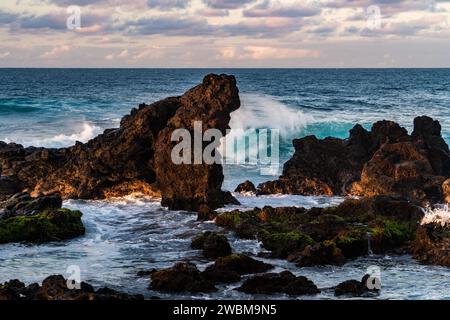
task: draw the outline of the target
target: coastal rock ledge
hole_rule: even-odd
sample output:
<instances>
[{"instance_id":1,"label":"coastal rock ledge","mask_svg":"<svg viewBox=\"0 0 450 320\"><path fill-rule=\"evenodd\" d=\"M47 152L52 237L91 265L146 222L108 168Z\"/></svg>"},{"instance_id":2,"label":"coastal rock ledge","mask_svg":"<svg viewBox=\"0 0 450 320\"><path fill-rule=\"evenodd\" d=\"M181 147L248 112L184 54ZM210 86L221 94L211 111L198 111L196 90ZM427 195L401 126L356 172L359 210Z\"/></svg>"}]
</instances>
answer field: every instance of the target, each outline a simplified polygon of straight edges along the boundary
<instances>
[{"instance_id":1,"label":"coastal rock ledge","mask_svg":"<svg viewBox=\"0 0 450 320\"><path fill-rule=\"evenodd\" d=\"M171 151L176 142L171 141L172 131L181 128L193 132L195 121L202 121L204 131L211 128L219 129L224 136L229 127L230 113L240 107L239 93L234 76L209 74L204 78L203 83L193 88L180 97L173 97L148 105L142 104L122 119L119 128L106 130L100 135L86 143L77 142L73 147L55 149L31 147L25 148L20 144L0 142L0 196L4 198L25 190L33 195L58 193L64 198L97 199L126 195L134 192L162 196L162 204L174 210L188 210L197 211L204 206L214 209L231 202L237 202L230 194L221 190L223 179L223 169L220 164L176 165L171 160Z\"/></svg>"},{"instance_id":2,"label":"coastal rock ledge","mask_svg":"<svg viewBox=\"0 0 450 320\"><path fill-rule=\"evenodd\" d=\"M371 131L368 131L358 124L351 131L348 139L328 138L321 140L312 135L292 141L296 151L292 158L285 163L282 176L277 180L263 183L258 186L257 194L272 194L276 193L310 195L353 195L367 197L382 195L400 197L418 204L442 202L450 200L450 155L449 148L441 135L441 126L438 121L426 116L414 118L414 131L409 135L405 129L393 121L380 121L373 124Z\"/></svg>"}]
</instances>

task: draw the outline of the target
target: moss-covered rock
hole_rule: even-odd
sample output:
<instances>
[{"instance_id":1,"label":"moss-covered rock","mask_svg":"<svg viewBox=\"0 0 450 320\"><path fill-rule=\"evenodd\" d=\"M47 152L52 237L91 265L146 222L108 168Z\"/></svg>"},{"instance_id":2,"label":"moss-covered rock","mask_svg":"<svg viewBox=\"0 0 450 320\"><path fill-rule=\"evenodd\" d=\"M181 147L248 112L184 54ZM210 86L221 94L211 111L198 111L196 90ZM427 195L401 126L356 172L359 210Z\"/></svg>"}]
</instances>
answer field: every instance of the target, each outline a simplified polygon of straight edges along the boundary
<instances>
[{"instance_id":1,"label":"moss-covered rock","mask_svg":"<svg viewBox=\"0 0 450 320\"><path fill-rule=\"evenodd\" d=\"M291 252L299 250L303 250L306 246L314 243L314 240L310 237L299 232L294 231L282 233L271 233L265 230L264 230L257 236L262 242L265 248L272 251L272 256L279 258L286 258Z\"/></svg>"},{"instance_id":2,"label":"moss-covered rock","mask_svg":"<svg viewBox=\"0 0 450 320\"><path fill-rule=\"evenodd\" d=\"M69 239L85 234L85 229L81 221L82 213L79 211L72 211L68 209L56 209L58 210L46 211L35 215L27 216L16 216L4 219L0 219L0 243L17 242L26 242L39 243L49 241L55 241Z\"/></svg>"},{"instance_id":3,"label":"moss-covered rock","mask_svg":"<svg viewBox=\"0 0 450 320\"><path fill-rule=\"evenodd\" d=\"M365 255L369 252L369 242L373 253L380 254L395 249L406 247L409 241L413 239L415 231L423 214L421 208L401 199L381 196L364 199L349 199L334 207L309 209L293 207L272 208L272 207L257 208L247 211L238 211L226 212L218 215L215 220L217 224L235 231L237 236L241 238L256 238L261 241L264 247L272 252L272 256L282 258L288 257L292 261L299 262L303 256L303 251L308 248L304 260L307 265L314 263L321 264L340 264L342 255L347 259Z\"/></svg>"},{"instance_id":4,"label":"moss-covered rock","mask_svg":"<svg viewBox=\"0 0 450 320\"><path fill-rule=\"evenodd\" d=\"M206 258L213 258L213 259L224 256L231 255L232 251L231 247L227 239L223 234L219 234L215 232L207 231L203 233L196 236L192 241L191 246L193 249L202 250L203 254Z\"/></svg>"}]
</instances>

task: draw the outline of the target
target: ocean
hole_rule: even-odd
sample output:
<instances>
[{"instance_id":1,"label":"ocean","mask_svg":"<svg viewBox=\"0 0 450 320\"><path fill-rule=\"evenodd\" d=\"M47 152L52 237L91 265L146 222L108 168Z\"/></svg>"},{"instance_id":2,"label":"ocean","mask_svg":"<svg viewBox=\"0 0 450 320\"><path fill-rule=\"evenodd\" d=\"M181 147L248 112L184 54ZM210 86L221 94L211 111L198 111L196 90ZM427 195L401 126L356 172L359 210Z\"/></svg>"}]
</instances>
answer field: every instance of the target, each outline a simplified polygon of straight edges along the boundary
<instances>
[{"instance_id":1,"label":"ocean","mask_svg":"<svg viewBox=\"0 0 450 320\"><path fill-rule=\"evenodd\" d=\"M242 103L241 108L232 114L231 129L252 129L267 128L279 130L281 138L280 151L280 166L293 154L292 139L312 134L322 138L329 136L344 138L357 122L369 130L373 122L384 119L396 121L410 131L415 116L428 115L440 121L444 138L450 144L450 69L140 69L0 69L0 141L15 142L28 146L65 147L80 141L85 142L108 128L118 127L121 118L140 103L150 103L169 96L177 96L199 83L205 75L212 72L236 75ZM39 281L51 274L65 274L69 265L81 266L83 280L99 286L105 285L122 290L170 298L223 298L252 299L253 297L233 290L237 285L225 286L216 294L193 296L160 294L146 289L150 280L136 276L138 271L171 266L175 261L190 260L202 268L208 264L197 252L189 248L190 238L203 230L218 229L214 224L197 222L195 214L166 210L154 199L128 197L106 201L65 201L65 207L80 209L84 214L83 220L87 228L86 236L68 241L41 245L9 244L0 246L0 283L16 277L28 283ZM278 267L275 271L288 270L311 279L321 288L329 288L345 280L362 277L367 267L375 265L382 269L382 299L435 299L450 298L450 294L444 289L450 285L450 270L439 267L419 265L408 256L367 256L350 262L341 267L298 268L283 260L269 260ZM258 198L237 195L244 208L267 205L280 206L292 205L309 207L335 205L344 199L336 197L269 196ZM274 179L270 176L261 176L258 164L226 165L224 188L231 191L242 181L249 179L256 183ZM231 234L227 234L235 251L258 253L261 245L255 241L237 239ZM331 290L325 290L317 298L329 299L334 297ZM289 298L280 294L279 299Z\"/></svg>"}]
</instances>

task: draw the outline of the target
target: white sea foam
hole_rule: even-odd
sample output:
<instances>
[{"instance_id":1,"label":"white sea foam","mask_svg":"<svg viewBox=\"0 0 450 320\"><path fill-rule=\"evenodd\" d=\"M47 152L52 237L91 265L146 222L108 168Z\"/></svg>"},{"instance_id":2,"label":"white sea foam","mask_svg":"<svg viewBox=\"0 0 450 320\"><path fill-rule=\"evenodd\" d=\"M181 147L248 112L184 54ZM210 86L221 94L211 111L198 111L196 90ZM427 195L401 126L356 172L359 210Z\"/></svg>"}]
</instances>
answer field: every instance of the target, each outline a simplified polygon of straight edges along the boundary
<instances>
[{"instance_id":1,"label":"white sea foam","mask_svg":"<svg viewBox=\"0 0 450 320\"><path fill-rule=\"evenodd\" d=\"M75 144L75 141L86 142L93 138L102 132L101 128L93 124L86 122L84 122L79 125L73 128L64 128L66 127L61 128L74 131L76 132L67 134L63 133L48 137L46 136L38 136L30 137L25 135L21 135L17 137L5 138L2 140L8 143L12 142L19 143L25 146L29 146L44 147L54 148L67 147ZM37 131L36 134L40 134Z\"/></svg>"},{"instance_id":2,"label":"white sea foam","mask_svg":"<svg viewBox=\"0 0 450 320\"><path fill-rule=\"evenodd\" d=\"M81 132L79 132L68 135L64 134L60 134L50 138L42 140L45 146L54 147L60 147L73 145L77 141L86 142L101 133L101 128L91 124L87 123L83 123Z\"/></svg>"},{"instance_id":3,"label":"white sea foam","mask_svg":"<svg viewBox=\"0 0 450 320\"><path fill-rule=\"evenodd\" d=\"M282 103L269 95L257 94L241 94L241 107L236 111L231 114L230 128L235 129L254 129L267 128L279 130L281 135L286 137L298 134L305 130L307 124L313 120L313 118L305 114L300 110L295 110Z\"/></svg>"},{"instance_id":4,"label":"white sea foam","mask_svg":"<svg viewBox=\"0 0 450 320\"><path fill-rule=\"evenodd\" d=\"M450 226L450 217L449 204L445 204L447 205L438 206L434 208L429 208L429 207L424 210L425 214L421 222L422 225L433 223L433 224L440 225L444 227L446 227Z\"/></svg>"},{"instance_id":5,"label":"white sea foam","mask_svg":"<svg viewBox=\"0 0 450 320\"><path fill-rule=\"evenodd\" d=\"M277 148L280 146L274 144L284 140L289 141L294 137L300 137L304 132L309 122L312 121L312 117L305 114L300 110L295 110L271 97L271 96L260 94L241 94L241 107L236 111L231 114L230 126L231 130L222 142L222 147L226 145L226 149L220 149L221 153L230 161L236 161L240 164L246 163L246 153L250 155L266 155L269 145L260 139L263 137L258 135L255 130L262 129L268 129L267 135L272 137L269 146ZM251 144L246 147L246 152L242 152L242 150L235 150L235 143L245 145L245 139L250 139L250 136L254 137ZM280 141L274 142L272 139L277 139L279 133ZM274 175L278 175L278 171L274 170Z\"/></svg>"}]
</instances>

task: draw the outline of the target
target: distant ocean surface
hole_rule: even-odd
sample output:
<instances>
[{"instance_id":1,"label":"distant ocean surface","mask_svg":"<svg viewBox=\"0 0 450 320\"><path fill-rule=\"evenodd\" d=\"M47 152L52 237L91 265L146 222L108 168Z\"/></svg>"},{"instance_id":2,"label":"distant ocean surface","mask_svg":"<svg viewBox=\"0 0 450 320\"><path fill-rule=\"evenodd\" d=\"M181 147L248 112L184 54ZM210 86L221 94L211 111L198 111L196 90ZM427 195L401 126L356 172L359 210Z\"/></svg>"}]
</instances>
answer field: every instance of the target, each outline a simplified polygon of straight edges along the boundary
<instances>
[{"instance_id":1,"label":"distant ocean surface","mask_svg":"<svg viewBox=\"0 0 450 320\"><path fill-rule=\"evenodd\" d=\"M346 137L354 124L359 123L369 129L373 122L384 119L393 120L411 130L414 116L427 115L440 121L443 128L443 137L450 142L450 69L4 69L0 69L0 140L17 142L26 145L54 147L69 146L77 140L84 142L95 136L107 128L117 127L121 118L140 103L150 103L169 96L179 95L200 82L205 75L212 72L232 74L236 76L243 106L232 115L231 127L239 129L254 128L264 128L279 129L282 137L281 152L281 164L288 159L292 151L292 139L312 134L322 138L327 136ZM259 170L250 166L225 168L228 173L225 187L233 189L238 181L233 179L246 174L258 183L268 178L259 176Z\"/></svg>"},{"instance_id":2,"label":"distant ocean surface","mask_svg":"<svg viewBox=\"0 0 450 320\"><path fill-rule=\"evenodd\" d=\"M0 69L0 141L15 142L28 146L62 147L74 144L77 140L85 142L108 128L117 127L121 118L140 103L150 103L169 96L178 96L199 83L205 75L212 72L236 75L242 103L241 108L232 114L231 127L235 129L258 128L279 129L281 134L281 166L292 154L292 139L314 134L321 138L328 136L345 138L354 124L359 123L369 129L373 122L384 119L396 121L411 131L414 117L426 114L440 121L446 141L450 144L450 69L142 69ZM136 277L136 271L170 266L176 261L189 259L203 268L208 263L195 251L189 248L190 239L199 232L217 228L212 224L197 222L195 215L178 212L169 212L155 200L127 198L115 201L66 201L65 206L83 211L87 233L85 237L60 243L30 246L21 244L0 245L0 283L16 277L26 282L41 281L46 276L57 273L64 274L68 265L76 264L82 267L83 280L99 285L107 285L123 290L155 295L159 294L147 290L148 280ZM450 272L447 268L419 265L409 257L371 256L352 261L341 267L300 268L281 260L269 261L277 266L277 271L287 269L297 274L309 277L321 288L328 288L350 278L360 278L370 264L381 266L383 289L380 298L407 299L436 298L449 298ZM244 207L269 205L325 206L340 203L340 198L288 196L246 197L238 196ZM256 183L274 178L259 175L259 167L250 165L225 166L224 189L233 190L237 184L248 178ZM236 239L232 234L228 234L234 251L258 253L261 249L256 241ZM212 297L248 299L253 297L233 291L233 286L226 286ZM318 298L333 298L332 292L324 291ZM182 295L174 297L192 298Z\"/></svg>"}]
</instances>

